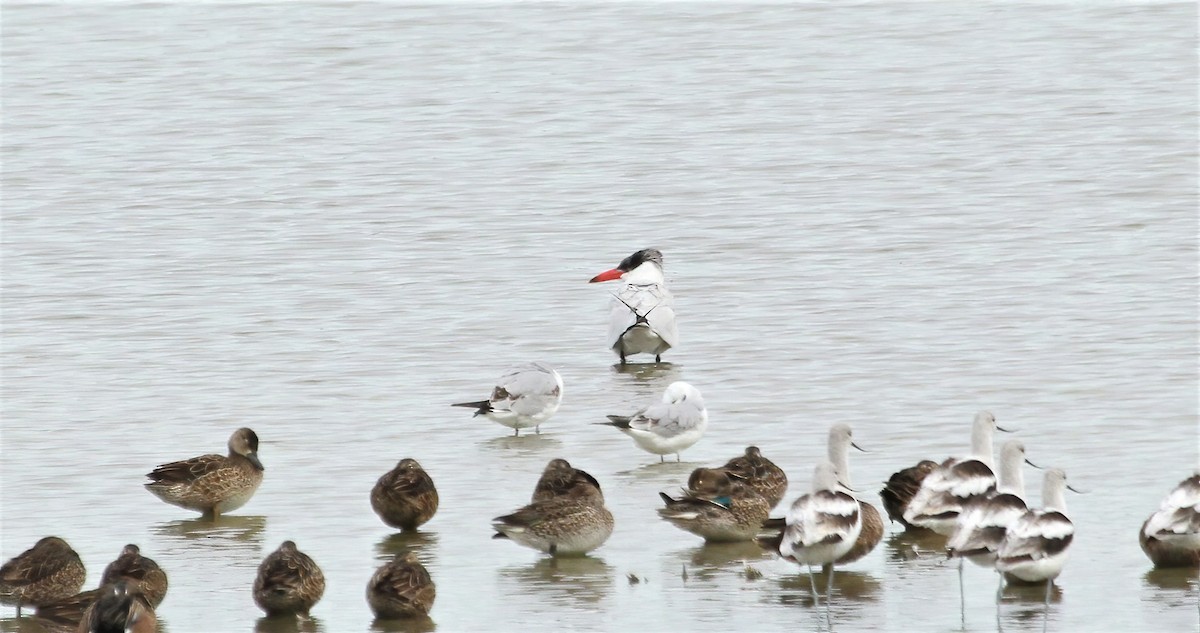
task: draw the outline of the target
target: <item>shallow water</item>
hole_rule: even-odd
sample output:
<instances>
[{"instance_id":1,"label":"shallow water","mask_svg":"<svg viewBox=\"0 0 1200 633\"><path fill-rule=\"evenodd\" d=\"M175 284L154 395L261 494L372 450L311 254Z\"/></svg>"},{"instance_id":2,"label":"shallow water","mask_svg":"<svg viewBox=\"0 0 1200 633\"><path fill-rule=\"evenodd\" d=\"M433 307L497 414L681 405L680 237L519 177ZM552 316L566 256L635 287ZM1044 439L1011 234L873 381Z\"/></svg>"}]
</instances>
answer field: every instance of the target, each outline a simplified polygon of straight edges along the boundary
<instances>
[{"instance_id":1,"label":"shallow water","mask_svg":"<svg viewBox=\"0 0 1200 633\"><path fill-rule=\"evenodd\" d=\"M129 541L168 570L172 588L158 612L167 632L272 630L249 596L258 561L288 538L323 566L329 585L308 629L339 633L373 628L363 591L373 569L397 549L416 546L439 586L432 618L398 630L810 630L822 626L800 571L747 545L709 546L656 518L657 492L675 489L695 465L721 463L753 442L792 475L791 499L804 491L831 423L849 422L869 454L853 455L853 481L868 499L894 469L965 451L972 414L985 407L1019 431L1032 460L1062 467L1090 494L1068 498L1078 534L1049 611L1051 631L1195 630L1196 582L1182 573L1152 571L1135 543L1138 525L1197 463L1196 10L1192 4L626 4L489 6L368 4L5 4L3 26L3 355L0 555L8 559L48 533L66 537L89 565L89 587ZM840 630L958 630L958 576L936 549L891 531L875 552L838 574L832 618ZM555 561L490 536L489 519L523 505L545 461L561 455L601 480L618 528L591 558ZM603 345L608 289L583 282L648 244L664 250L683 340L660 367L615 368ZM267 478L251 503L212 526L142 491L143 474L161 462L222 450L231 431L244 424L258 431ZM660 464L615 430L590 424L636 408L680 378L702 389L710 407L710 432L677 463ZM482 397L507 363L542 358L564 375L566 400L540 436L520 437L447 404ZM405 455L418 458L438 483L442 509L417 538L395 536L369 509L372 482ZM968 567L967 629L994 630L993 574ZM1042 593L1040 589L1005 594L1004 630L1040 630ZM0 630L33 629L2 618ZM1026 472L1033 499L1041 481Z\"/></svg>"}]
</instances>

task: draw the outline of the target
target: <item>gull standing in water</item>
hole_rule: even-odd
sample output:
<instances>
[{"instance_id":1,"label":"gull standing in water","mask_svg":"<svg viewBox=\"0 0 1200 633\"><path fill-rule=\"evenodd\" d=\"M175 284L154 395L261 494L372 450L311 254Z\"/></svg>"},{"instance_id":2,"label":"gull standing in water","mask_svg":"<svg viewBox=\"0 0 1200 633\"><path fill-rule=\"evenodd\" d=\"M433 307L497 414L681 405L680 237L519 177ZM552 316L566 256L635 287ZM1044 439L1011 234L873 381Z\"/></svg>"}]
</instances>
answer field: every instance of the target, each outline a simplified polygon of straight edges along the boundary
<instances>
[{"instance_id":1,"label":"gull standing in water","mask_svg":"<svg viewBox=\"0 0 1200 633\"><path fill-rule=\"evenodd\" d=\"M802 496L794 501L786 516L786 526L781 539L778 552L783 558L807 566L815 606L819 602L812 570L813 565L830 566L826 600L826 623L832 631L829 603L831 599L835 562L852 549L862 528L862 518L858 501L839 481L835 465L829 462L821 462L815 467L811 493Z\"/></svg>"},{"instance_id":2,"label":"gull standing in water","mask_svg":"<svg viewBox=\"0 0 1200 633\"><path fill-rule=\"evenodd\" d=\"M592 278L589 283L620 279L625 283L615 295L610 316L607 341L612 350L619 356L621 365L625 365L628 356L641 353L655 354L655 362L661 362L661 354L678 344L678 334L672 296L666 286L662 268L663 254L655 249L642 249L623 259L616 268L601 273Z\"/></svg>"},{"instance_id":3,"label":"gull standing in water","mask_svg":"<svg viewBox=\"0 0 1200 633\"><path fill-rule=\"evenodd\" d=\"M696 443L703 435L707 427L708 418L702 394L687 382L677 381L667 387L660 402L643 408L631 416L608 415L609 422L602 424L614 426L633 439L638 446L648 452L660 455L660 462L665 461L666 454L675 454L679 463L679 453Z\"/></svg>"},{"instance_id":4,"label":"gull standing in water","mask_svg":"<svg viewBox=\"0 0 1200 633\"><path fill-rule=\"evenodd\" d=\"M993 434L996 430L1009 432L996 424L995 417L989 412L983 411L976 415L972 430L971 456L964 459L949 458L922 480L921 486L905 510L904 519L914 525L928 529L945 536L951 535L956 526L958 516L971 499L986 495L995 489L996 479L992 468L993 456Z\"/></svg>"},{"instance_id":5,"label":"gull standing in water","mask_svg":"<svg viewBox=\"0 0 1200 633\"><path fill-rule=\"evenodd\" d=\"M1200 472L1179 483L1160 504L1160 509L1147 518L1139 533L1139 543L1143 551L1156 567L1197 567L1200 563Z\"/></svg>"},{"instance_id":6,"label":"gull standing in water","mask_svg":"<svg viewBox=\"0 0 1200 633\"><path fill-rule=\"evenodd\" d=\"M508 370L497 381L488 400L459 403L451 405L476 409L474 416L482 415L504 426L514 429L514 436L519 436L520 429L534 427L536 433L540 433L540 424L548 420L558 409L562 401L563 382L559 373L547 364L535 362L516 366Z\"/></svg>"},{"instance_id":7,"label":"gull standing in water","mask_svg":"<svg viewBox=\"0 0 1200 633\"><path fill-rule=\"evenodd\" d=\"M1053 582L1062 571L1075 530L1072 522L1066 515L1065 490L1079 491L1067 485L1065 472L1059 469L1050 469L1045 472L1042 495L1044 509L1026 511L1019 519L1011 524L1002 543L996 553L995 569L1002 574L997 594L997 617L999 618L1000 597L1005 579L1030 584L1046 582L1043 621L1043 632L1047 628L1049 599Z\"/></svg>"}]
</instances>

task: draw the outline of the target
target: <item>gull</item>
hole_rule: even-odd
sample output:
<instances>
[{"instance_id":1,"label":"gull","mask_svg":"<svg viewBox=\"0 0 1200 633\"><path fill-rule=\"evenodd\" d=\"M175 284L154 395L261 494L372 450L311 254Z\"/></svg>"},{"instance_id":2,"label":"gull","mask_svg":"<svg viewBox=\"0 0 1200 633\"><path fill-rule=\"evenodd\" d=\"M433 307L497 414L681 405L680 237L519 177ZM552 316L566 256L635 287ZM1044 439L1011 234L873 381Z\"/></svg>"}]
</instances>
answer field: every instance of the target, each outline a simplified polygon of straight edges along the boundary
<instances>
[{"instance_id":1,"label":"gull","mask_svg":"<svg viewBox=\"0 0 1200 633\"><path fill-rule=\"evenodd\" d=\"M674 453L680 462L679 453L696 443L703 435L707 427L708 418L702 395L697 389L685 382L677 381L667 387L660 402L645 407L630 416L608 415L609 422L599 424L614 426L633 439L638 446L646 451L660 456L660 462L665 461L663 456Z\"/></svg>"},{"instance_id":2,"label":"gull","mask_svg":"<svg viewBox=\"0 0 1200 633\"><path fill-rule=\"evenodd\" d=\"M514 429L514 436L519 436L520 429L534 427L536 433L540 433L540 424L548 420L558 409L562 399L563 381L558 372L548 365L537 361L512 367L498 379L489 399L473 402L457 403L451 406L475 408L475 416L482 415L504 426Z\"/></svg>"}]
</instances>

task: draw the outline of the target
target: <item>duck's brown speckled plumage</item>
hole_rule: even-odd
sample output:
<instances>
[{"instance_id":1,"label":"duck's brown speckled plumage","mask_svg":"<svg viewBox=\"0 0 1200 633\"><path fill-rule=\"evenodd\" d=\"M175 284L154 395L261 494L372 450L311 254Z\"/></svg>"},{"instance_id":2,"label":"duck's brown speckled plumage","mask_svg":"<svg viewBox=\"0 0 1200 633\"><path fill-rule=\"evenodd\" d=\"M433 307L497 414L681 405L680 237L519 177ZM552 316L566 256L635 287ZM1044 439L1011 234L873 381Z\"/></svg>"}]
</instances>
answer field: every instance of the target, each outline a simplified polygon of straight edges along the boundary
<instances>
[{"instance_id":1,"label":"duck's brown speckled plumage","mask_svg":"<svg viewBox=\"0 0 1200 633\"><path fill-rule=\"evenodd\" d=\"M510 539L522 545L557 556L564 555L582 555L602 545L611 535L614 523L612 514L594 494L576 487L569 493L529 504L510 514L493 519L494 539Z\"/></svg>"},{"instance_id":2,"label":"duck's brown speckled plumage","mask_svg":"<svg viewBox=\"0 0 1200 633\"><path fill-rule=\"evenodd\" d=\"M426 568L419 561L412 551L396 554L393 560L380 567L369 581L366 594L369 606L379 619L395 619L421 617L428 614L436 598L436 587Z\"/></svg>"},{"instance_id":3,"label":"duck's brown speckled plumage","mask_svg":"<svg viewBox=\"0 0 1200 633\"><path fill-rule=\"evenodd\" d=\"M775 464L763 456L757 446L748 446L743 455L731 459L724 465L718 468L697 468L689 478L688 488L693 491L700 491L708 484L715 480L720 481L719 473L725 473L744 480L752 488L765 498L772 509L785 497L788 484L786 473Z\"/></svg>"},{"instance_id":4,"label":"duck's brown speckled plumage","mask_svg":"<svg viewBox=\"0 0 1200 633\"><path fill-rule=\"evenodd\" d=\"M123 579L140 591L153 608L157 608L164 598L168 588L167 575L155 561L140 554L140 548L134 544L127 544L117 558L105 568L101 580L101 586L112 584Z\"/></svg>"},{"instance_id":5,"label":"duck's brown speckled plumage","mask_svg":"<svg viewBox=\"0 0 1200 633\"><path fill-rule=\"evenodd\" d=\"M215 517L243 506L249 500L262 482L263 467L257 455L259 439L252 429L242 428L234 432L228 443L229 452L226 456L210 454L160 465L147 475L152 481L144 486L165 502L200 512L207 517Z\"/></svg>"},{"instance_id":6,"label":"duck's brown speckled plumage","mask_svg":"<svg viewBox=\"0 0 1200 633\"><path fill-rule=\"evenodd\" d=\"M908 505L916 494L925 478L932 472L939 467L938 463L931 460L923 460L916 465L894 473L880 492L883 505L891 521L900 523L908 530L922 530L922 528L912 525L903 518L904 513Z\"/></svg>"},{"instance_id":7,"label":"duck's brown speckled plumage","mask_svg":"<svg viewBox=\"0 0 1200 633\"><path fill-rule=\"evenodd\" d=\"M98 596L86 610L77 629L77 633L154 633L157 628L156 614L146 597L137 587L121 579L114 583L102 586L97 592Z\"/></svg>"},{"instance_id":8,"label":"duck's brown speckled plumage","mask_svg":"<svg viewBox=\"0 0 1200 633\"><path fill-rule=\"evenodd\" d=\"M603 505L604 499L600 485L596 479L586 472L575 468L565 459L553 459L548 463L535 487L530 502L542 501L561 496L568 495L584 499L590 499Z\"/></svg>"},{"instance_id":9,"label":"duck's brown speckled plumage","mask_svg":"<svg viewBox=\"0 0 1200 633\"><path fill-rule=\"evenodd\" d=\"M405 458L398 463L395 468L380 477L371 492L371 505L378 516L389 526L406 531L415 530L432 518L438 509L439 499L437 491L432 479L415 459Z\"/></svg>"},{"instance_id":10,"label":"duck's brown speckled plumage","mask_svg":"<svg viewBox=\"0 0 1200 633\"><path fill-rule=\"evenodd\" d=\"M253 587L253 596L256 604L271 617L293 615L307 618L311 609L321 598L325 589L325 578L319 566L307 555L297 549L293 541L285 541L277 550L267 556L260 565Z\"/></svg>"},{"instance_id":11,"label":"duck's brown speckled plumage","mask_svg":"<svg viewBox=\"0 0 1200 633\"><path fill-rule=\"evenodd\" d=\"M659 495L667 506L658 510L659 515L677 527L712 542L752 541L762 528L763 522L767 520L771 507L759 492L741 480L734 480L726 477L724 484L702 484L701 490L679 499L674 499L664 493Z\"/></svg>"},{"instance_id":12,"label":"duck's brown speckled plumage","mask_svg":"<svg viewBox=\"0 0 1200 633\"><path fill-rule=\"evenodd\" d=\"M874 506L859 499L860 514L862 522L861 530L853 548L835 562L837 566L856 561L864 557L876 547L884 535L885 527L880 514Z\"/></svg>"},{"instance_id":13,"label":"duck's brown speckled plumage","mask_svg":"<svg viewBox=\"0 0 1200 633\"><path fill-rule=\"evenodd\" d=\"M86 579L86 570L78 554L63 539L56 537L46 537L41 539L31 548L0 566L0 600L8 604L25 605L38 605L68 597L80 591Z\"/></svg>"}]
</instances>

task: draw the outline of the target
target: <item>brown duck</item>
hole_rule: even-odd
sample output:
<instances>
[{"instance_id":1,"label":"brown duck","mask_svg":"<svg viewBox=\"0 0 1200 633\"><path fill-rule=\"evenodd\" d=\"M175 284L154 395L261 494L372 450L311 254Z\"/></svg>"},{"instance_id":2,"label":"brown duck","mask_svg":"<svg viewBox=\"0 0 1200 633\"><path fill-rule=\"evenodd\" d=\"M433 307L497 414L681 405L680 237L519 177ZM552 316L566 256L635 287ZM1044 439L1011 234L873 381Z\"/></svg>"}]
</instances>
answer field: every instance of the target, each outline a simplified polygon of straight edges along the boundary
<instances>
[{"instance_id":1,"label":"brown duck","mask_svg":"<svg viewBox=\"0 0 1200 633\"><path fill-rule=\"evenodd\" d=\"M21 605L38 605L68 597L80 591L86 577L86 570L79 556L63 539L51 536L40 539L33 547L0 566L0 601L17 606L19 618Z\"/></svg>"},{"instance_id":2,"label":"brown duck","mask_svg":"<svg viewBox=\"0 0 1200 633\"><path fill-rule=\"evenodd\" d=\"M406 531L413 531L431 519L437 511L439 500L437 491L431 478L416 460L409 458L404 458L393 469L379 478L372 490L370 498L372 507L378 516L389 526Z\"/></svg>"},{"instance_id":3,"label":"brown duck","mask_svg":"<svg viewBox=\"0 0 1200 633\"><path fill-rule=\"evenodd\" d=\"M294 542L289 540L282 543L278 549L266 557L260 565L253 587L253 596L256 603L269 617L284 616L296 616L307 619L311 609L321 598L325 589L324 575L313 559L298 550Z\"/></svg>"},{"instance_id":4,"label":"brown duck","mask_svg":"<svg viewBox=\"0 0 1200 633\"><path fill-rule=\"evenodd\" d=\"M591 500L600 504L604 504L604 498L600 485L596 479L586 472L575 468L565 459L553 459L548 463L535 487L530 503L533 503L562 496L571 496L575 498Z\"/></svg>"},{"instance_id":5,"label":"brown duck","mask_svg":"<svg viewBox=\"0 0 1200 633\"><path fill-rule=\"evenodd\" d=\"M167 503L200 512L206 517L212 518L241 507L248 502L262 482L264 468L257 455L259 438L250 428L241 428L234 432L228 443L229 455L208 454L159 466L146 476L153 481L144 485L151 492Z\"/></svg>"},{"instance_id":6,"label":"brown duck","mask_svg":"<svg viewBox=\"0 0 1200 633\"><path fill-rule=\"evenodd\" d=\"M425 567L419 562L415 554L411 551L396 554L393 560L380 567L369 581L366 594L369 605L378 619L396 619L422 617L428 614L436 598L436 588L432 579Z\"/></svg>"}]
</instances>

